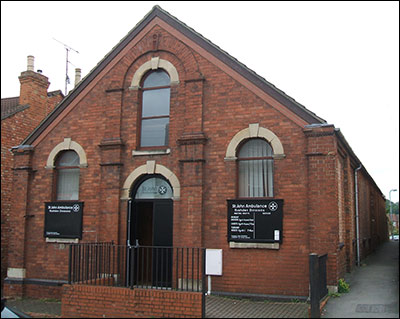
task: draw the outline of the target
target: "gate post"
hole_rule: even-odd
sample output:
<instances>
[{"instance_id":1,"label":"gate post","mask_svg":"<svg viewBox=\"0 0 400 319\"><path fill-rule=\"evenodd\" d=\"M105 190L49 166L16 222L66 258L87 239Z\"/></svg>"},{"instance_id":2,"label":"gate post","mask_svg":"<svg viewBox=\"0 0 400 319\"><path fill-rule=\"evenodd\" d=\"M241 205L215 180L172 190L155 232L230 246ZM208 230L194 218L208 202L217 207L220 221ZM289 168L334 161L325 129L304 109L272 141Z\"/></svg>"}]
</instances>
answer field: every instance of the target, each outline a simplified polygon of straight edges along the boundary
<instances>
[{"instance_id":1,"label":"gate post","mask_svg":"<svg viewBox=\"0 0 400 319\"><path fill-rule=\"evenodd\" d=\"M205 275L206 269L206 249L204 248L202 248L202 318L205 318L206 316L206 281L206 273Z\"/></svg>"},{"instance_id":2,"label":"gate post","mask_svg":"<svg viewBox=\"0 0 400 319\"><path fill-rule=\"evenodd\" d=\"M318 255L312 252L309 256L309 269L310 291L310 298L311 314L311 318L320 318L320 304L319 281L319 268Z\"/></svg>"}]
</instances>

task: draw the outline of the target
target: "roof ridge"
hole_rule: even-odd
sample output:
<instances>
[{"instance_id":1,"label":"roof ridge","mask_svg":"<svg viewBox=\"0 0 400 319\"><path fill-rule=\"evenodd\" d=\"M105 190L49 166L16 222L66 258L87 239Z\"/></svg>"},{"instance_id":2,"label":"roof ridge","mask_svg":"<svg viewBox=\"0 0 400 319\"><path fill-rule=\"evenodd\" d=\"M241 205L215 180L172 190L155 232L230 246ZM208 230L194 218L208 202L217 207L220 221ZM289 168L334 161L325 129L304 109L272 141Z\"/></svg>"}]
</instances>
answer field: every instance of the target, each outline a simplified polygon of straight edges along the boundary
<instances>
[{"instance_id":1,"label":"roof ridge","mask_svg":"<svg viewBox=\"0 0 400 319\"><path fill-rule=\"evenodd\" d=\"M105 68L108 63L122 51L125 47L153 18L158 17L195 42L231 68L282 104L302 119L309 123L327 123L322 119L282 91L242 63L189 26L163 9L159 5L155 5L100 61L90 71L67 95L62 101L21 144L31 143L45 130L47 121L51 121L55 119L84 88Z\"/></svg>"},{"instance_id":2,"label":"roof ridge","mask_svg":"<svg viewBox=\"0 0 400 319\"><path fill-rule=\"evenodd\" d=\"M156 8L165 14L169 15L169 16L200 37L214 47L229 57L253 74L275 90L284 95L292 101L297 105L303 109L324 122L327 122L318 116L313 112L300 103L280 89L253 70L248 67L242 62L217 45L194 29L168 12L156 4L152 9Z\"/></svg>"},{"instance_id":3,"label":"roof ridge","mask_svg":"<svg viewBox=\"0 0 400 319\"><path fill-rule=\"evenodd\" d=\"M2 101L8 99L15 99L20 97L18 96L14 96L16 97L11 97L1 98Z\"/></svg>"}]
</instances>

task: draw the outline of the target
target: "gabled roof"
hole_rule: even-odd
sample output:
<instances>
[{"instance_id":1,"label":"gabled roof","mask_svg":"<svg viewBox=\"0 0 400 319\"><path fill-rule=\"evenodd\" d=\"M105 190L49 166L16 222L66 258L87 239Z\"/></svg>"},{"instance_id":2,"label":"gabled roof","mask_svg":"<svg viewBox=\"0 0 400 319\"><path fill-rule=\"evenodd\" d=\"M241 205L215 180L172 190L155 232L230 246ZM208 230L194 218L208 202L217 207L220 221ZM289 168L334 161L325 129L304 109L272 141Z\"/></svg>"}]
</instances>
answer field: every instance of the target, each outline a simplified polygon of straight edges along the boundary
<instances>
[{"instance_id":1,"label":"gabled roof","mask_svg":"<svg viewBox=\"0 0 400 319\"><path fill-rule=\"evenodd\" d=\"M35 140L52 122L88 85L108 64L156 17L162 20L217 58L241 75L260 89L288 108L292 112L309 124L318 123L326 123L326 121L319 117L279 89L251 70L227 53L197 32L167 12L157 5L156 5L96 66L89 73L65 98L48 116L21 144L31 145Z\"/></svg>"}]
</instances>

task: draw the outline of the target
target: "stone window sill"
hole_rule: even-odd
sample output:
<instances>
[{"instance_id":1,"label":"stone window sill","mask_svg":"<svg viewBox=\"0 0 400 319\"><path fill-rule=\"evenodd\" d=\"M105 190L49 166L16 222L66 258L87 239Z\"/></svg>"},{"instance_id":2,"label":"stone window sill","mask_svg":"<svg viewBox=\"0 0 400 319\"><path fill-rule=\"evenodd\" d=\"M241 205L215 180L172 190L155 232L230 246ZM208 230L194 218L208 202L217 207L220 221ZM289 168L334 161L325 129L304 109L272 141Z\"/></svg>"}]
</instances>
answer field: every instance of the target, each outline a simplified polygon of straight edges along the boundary
<instances>
[{"instance_id":1,"label":"stone window sill","mask_svg":"<svg viewBox=\"0 0 400 319\"><path fill-rule=\"evenodd\" d=\"M46 242L49 243L60 243L64 244L73 243L78 243L79 241L79 239L77 238L50 238L46 237Z\"/></svg>"},{"instance_id":2,"label":"stone window sill","mask_svg":"<svg viewBox=\"0 0 400 319\"><path fill-rule=\"evenodd\" d=\"M166 155L170 154L171 151L170 148L166 148L168 149L154 150L145 150L141 151L135 150L132 151L132 156L141 156L158 155Z\"/></svg>"},{"instance_id":3,"label":"stone window sill","mask_svg":"<svg viewBox=\"0 0 400 319\"><path fill-rule=\"evenodd\" d=\"M266 249L279 249L279 243L245 243L229 242L229 248L247 248Z\"/></svg>"}]
</instances>

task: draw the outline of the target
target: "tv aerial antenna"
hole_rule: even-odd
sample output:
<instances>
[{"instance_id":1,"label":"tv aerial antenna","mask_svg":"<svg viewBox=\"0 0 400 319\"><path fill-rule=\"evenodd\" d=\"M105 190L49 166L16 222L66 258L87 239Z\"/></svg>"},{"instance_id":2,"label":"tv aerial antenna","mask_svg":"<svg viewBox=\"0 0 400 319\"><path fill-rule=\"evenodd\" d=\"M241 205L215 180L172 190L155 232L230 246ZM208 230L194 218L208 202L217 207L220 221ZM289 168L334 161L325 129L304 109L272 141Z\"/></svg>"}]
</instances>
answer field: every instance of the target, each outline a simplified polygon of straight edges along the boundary
<instances>
[{"instance_id":1,"label":"tv aerial antenna","mask_svg":"<svg viewBox=\"0 0 400 319\"><path fill-rule=\"evenodd\" d=\"M66 68L65 85L65 97L67 94L67 86L70 82L70 80L68 74L68 65L69 63L73 65L68 59L69 53L71 50L79 54L79 52L71 47L62 42L58 40L53 37L53 41L54 40L58 42L63 45L66 50Z\"/></svg>"}]
</instances>

